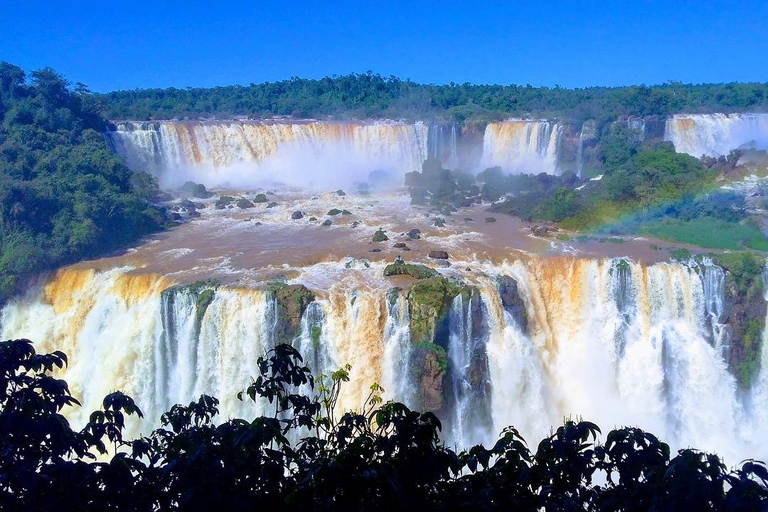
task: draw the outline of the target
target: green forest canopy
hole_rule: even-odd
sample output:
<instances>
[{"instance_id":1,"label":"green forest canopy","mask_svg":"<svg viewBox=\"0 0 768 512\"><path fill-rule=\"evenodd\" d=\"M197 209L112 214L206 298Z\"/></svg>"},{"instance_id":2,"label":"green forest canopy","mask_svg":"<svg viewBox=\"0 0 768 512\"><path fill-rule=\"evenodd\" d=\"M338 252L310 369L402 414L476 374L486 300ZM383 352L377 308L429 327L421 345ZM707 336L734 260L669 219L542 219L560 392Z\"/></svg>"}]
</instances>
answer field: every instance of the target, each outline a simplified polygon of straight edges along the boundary
<instances>
[{"instance_id":1,"label":"green forest canopy","mask_svg":"<svg viewBox=\"0 0 768 512\"><path fill-rule=\"evenodd\" d=\"M613 119L622 115L644 116L653 115L667 116L674 113L768 111L768 83L688 84L672 82L657 86L597 87L575 89L506 85L449 84L445 85L421 84L391 76L385 77L370 72L314 79L293 78L283 81L209 88L192 88L142 89L110 92L96 95L107 118L136 120L246 116L262 116L325 117L433 119L458 122L466 120L487 121L511 116L564 117L577 122L589 119Z\"/></svg>"},{"instance_id":2,"label":"green forest canopy","mask_svg":"<svg viewBox=\"0 0 768 512\"><path fill-rule=\"evenodd\" d=\"M106 122L81 84L72 92L66 80L49 68L32 72L29 79L21 68L2 61L0 65L0 303L17 289L20 277L120 248L161 227L164 221L160 211L148 204L156 189L155 181L149 174L132 172L109 147L103 135Z\"/></svg>"}]
</instances>

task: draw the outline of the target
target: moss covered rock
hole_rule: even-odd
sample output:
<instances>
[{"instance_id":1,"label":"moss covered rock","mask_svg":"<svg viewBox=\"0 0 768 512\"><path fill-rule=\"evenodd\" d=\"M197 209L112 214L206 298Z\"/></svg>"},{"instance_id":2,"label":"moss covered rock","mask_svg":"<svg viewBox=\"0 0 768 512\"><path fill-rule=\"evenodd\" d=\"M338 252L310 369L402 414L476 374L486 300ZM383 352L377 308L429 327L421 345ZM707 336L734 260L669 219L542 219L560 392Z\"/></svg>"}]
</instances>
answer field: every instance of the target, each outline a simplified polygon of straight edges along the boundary
<instances>
[{"instance_id":1,"label":"moss covered rock","mask_svg":"<svg viewBox=\"0 0 768 512\"><path fill-rule=\"evenodd\" d=\"M258 193L254 198L253 202L256 203L263 203L267 202L267 198L265 194L263 193Z\"/></svg>"},{"instance_id":2,"label":"moss covered rock","mask_svg":"<svg viewBox=\"0 0 768 512\"><path fill-rule=\"evenodd\" d=\"M765 264L763 257L750 253L730 253L712 256L713 262L725 270L725 300L723 316L718 322L726 324L726 344L730 347L726 355L729 366L741 387L749 388L756 377L760 367L762 335L765 327L765 319L768 306L764 298L763 272Z\"/></svg>"},{"instance_id":3,"label":"moss covered rock","mask_svg":"<svg viewBox=\"0 0 768 512\"><path fill-rule=\"evenodd\" d=\"M273 282L268 288L274 299L276 304L276 314L275 341L278 343L291 343L299 333L301 328L301 318L309 304L315 300L315 295L303 285L289 285L279 282Z\"/></svg>"},{"instance_id":4,"label":"moss covered rock","mask_svg":"<svg viewBox=\"0 0 768 512\"><path fill-rule=\"evenodd\" d=\"M378 229L374 234L372 238L373 243L374 242L381 242L389 240L388 236L387 236L385 231L381 229Z\"/></svg>"},{"instance_id":5,"label":"moss covered rock","mask_svg":"<svg viewBox=\"0 0 768 512\"><path fill-rule=\"evenodd\" d=\"M439 273L435 270L420 264L394 263L387 265L384 270L384 276L388 277L396 275L408 275L417 279L426 279L435 277L439 277Z\"/></svg>"},{"instance_id":6,"label":"moss covered rock","mask_svg":"<svg viewBox=\"0 0 768 512\"><path fill-rule=\"evenodd\" d=\"M252 202L245 198L241 198L239 199L238 199L236 205L237 203L238 208L242 209L253 208L254 204Z\"/></svg>"}]
</instances>

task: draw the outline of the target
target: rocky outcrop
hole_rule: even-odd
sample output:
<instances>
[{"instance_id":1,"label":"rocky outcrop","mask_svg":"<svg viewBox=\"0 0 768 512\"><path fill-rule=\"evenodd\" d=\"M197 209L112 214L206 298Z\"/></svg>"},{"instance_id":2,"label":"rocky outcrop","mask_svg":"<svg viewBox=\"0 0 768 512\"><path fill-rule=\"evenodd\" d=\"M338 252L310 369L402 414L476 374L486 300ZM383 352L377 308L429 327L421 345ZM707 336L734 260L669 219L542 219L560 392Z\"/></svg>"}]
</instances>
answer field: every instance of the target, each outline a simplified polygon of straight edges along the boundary
<instances>
[{"instance_id":1,"label":"rocky outcrop","mask_svg":"<svg viewBox=\"0 0 768 512\"><path fill-rule=\"evenodd\" d=\"M504 275L497 277L497 288L505 311L510 314L522 331L525 332L528 330L528 318L525 303L520 295L517 281L511 277Z\"/></svg>"},{"instance_id":2,"label":"rocky outcrop","mask_svg":"<svg viewBox=\"0 0 768 512\"><path fill-rule=\"evenodd\" d=\"M271 291L276 305L276 316L275 343L291 343L300 332L301 326L301 318L309 304L315 300L315 295L303 285L289 285L281 283L275 283L272 287Z\"/></svg>"},{"instance_id":3,"label":"rocky outcrop","mask_svg":"<svg viewBox=\"0 0 768 512\"><path fill-rule=\"evenodd\" d=\"M415 264L411 264L395 262L384 268L384 276L387 277L397 275L408 275L417 279L426 279L435 277L439 277L439 273L435 270L423 265Z\"/></svg>"},{"instance_id":4,"label":"rocky outcrop","mask_svg":"<svg viewBox=\"0 0 768 512\"><path fill-rule=\"evenodd\" d=\"M411 341L414 347L414 352L411 358L411 369L414 379L419 385L418 395L419 407L439 412L443 409L448 366L447 350L449 339L449 313L452 301L459 293L471 293L469 288L459 282L441 277L432 277L421 280L412 286L407 295L409 307Z\"/></svg>"},{"instance_id":5,"label":"rocky outcrop","mask_svg":"<svg viewBox=\"0 0 768 512\"><path fill-rule=\"evenodd\" d=\"M725 355L730 369L742 388L749 388L757 375L761 364L762 335L765 327L765 321L768 305L764 298L764 286L762 274L764 269L764 261L761 257L748 253L732 253L715 256L714 261L725 270L725 298L722 317L718 319L720 324L725 324L725 338L724 343L728 348Z\"/></svg>"}]
</instances>

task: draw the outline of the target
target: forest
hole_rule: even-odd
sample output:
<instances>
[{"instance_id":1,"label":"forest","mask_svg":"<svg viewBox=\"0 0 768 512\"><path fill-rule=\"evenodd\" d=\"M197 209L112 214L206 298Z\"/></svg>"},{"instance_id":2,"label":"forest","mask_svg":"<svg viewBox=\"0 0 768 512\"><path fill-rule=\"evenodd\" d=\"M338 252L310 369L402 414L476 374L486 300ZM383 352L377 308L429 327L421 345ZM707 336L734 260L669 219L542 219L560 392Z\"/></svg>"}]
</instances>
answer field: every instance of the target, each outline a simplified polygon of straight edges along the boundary
<instances>
[{"instance_id":1,"label":"forest","mask_svg":"<svg viewBox=\"0 0 768 512\"><path fill-rule=\"evenodd\" d=\"M73 429L62 413L79 405L65 382L51 374L68 363L65 353L38 354L28 339L0 341L0 509L17 510L101 511L106 510L315 510L320 511L399 510L650 511L762 511L768 507L768 469L763 462L748 460L729 470L718 456L687 448L672 454L669 446L652 434L634 427L615 428L598 441L600 427L587 421L570 419L534 447L530 447L513 426L506 428L491 448L479 445L458 452L440 441L441 422L433 413L410 411L403 403L382 402L383 389L374 383L360 412L336 411L337 398L349 375L349 365L328 375L313 376L297 351L288 344L279 344L258 360L259 375L238 396L239 400L266 401L275 406L273 415L251 418L218 419L218 399L204 395L188 405L177 404L161 417L161 426L146 437L129 439L124 432L128 420L143 417L138 403L117 390L104 398L102 410L92 412L82 430Z\"/></svg>"},{"instance_id":2,"label":"forest","mask_svg":"<svg viewBox=\"0 0 768 512\"><path fill-rule=\"evenodd\" d=\"M421 84L391 76L387 77L369 72L321 78L317 80L294 77L283 81L209 88L180 88L126 90L93 95L107 118L139 120L290 116L296 118L383 118L461 122L465 121L488 122L513 116L567 119L575 124L593 118L600 124L621 116L666 116L674 113L768 111L768 83L688 84L673 82L657 86L597 87L578 89L535 87L529 85Z\"/></svg>"},{"instance_id":3,"label":"forest","mask_svg":"<svg viewBox=\"0 0 768 512\"><path fill-rule=\"evenodd\" d=\"M29 76L19 67L2 61L0 65L0 303L18 290L24 277L68 263L103 254L123 247L164 226L162 212L149 204L158 189L154 178L145 173L131 171L109 147L103 135L106 120L99 114L96 104L80 83L73 90L63 77L49 68L34 71Z\"/></svg>"}]
</instances>

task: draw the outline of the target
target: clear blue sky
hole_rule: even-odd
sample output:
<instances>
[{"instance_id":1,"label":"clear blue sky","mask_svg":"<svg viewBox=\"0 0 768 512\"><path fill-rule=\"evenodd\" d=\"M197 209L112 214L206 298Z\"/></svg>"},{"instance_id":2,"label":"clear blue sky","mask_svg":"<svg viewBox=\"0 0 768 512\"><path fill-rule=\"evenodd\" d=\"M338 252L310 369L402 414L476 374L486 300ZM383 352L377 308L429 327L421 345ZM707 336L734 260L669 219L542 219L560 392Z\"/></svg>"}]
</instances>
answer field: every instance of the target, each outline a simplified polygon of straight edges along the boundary
<instances>
[{"instance_id":1,"label":"clear blue sky","mask_svg":"<svg viewBox=\"0 0 768 512\"><path fill-rule=\"evenodd\" d=\"M324 1L187 1L183 2L127 0L74 1L0 0L0 58L30 70L50 65L73 81L82 81L96 91L153 87L214 86L280 80L294 76L317 78L328 75L370 71L430 83L466 82L577 87L596 85L656 84L671 80L687 82L768 81L768 1L714 2L681 0L565 2L547 0L470 2Z\"/></svg>"}]
</instances>

